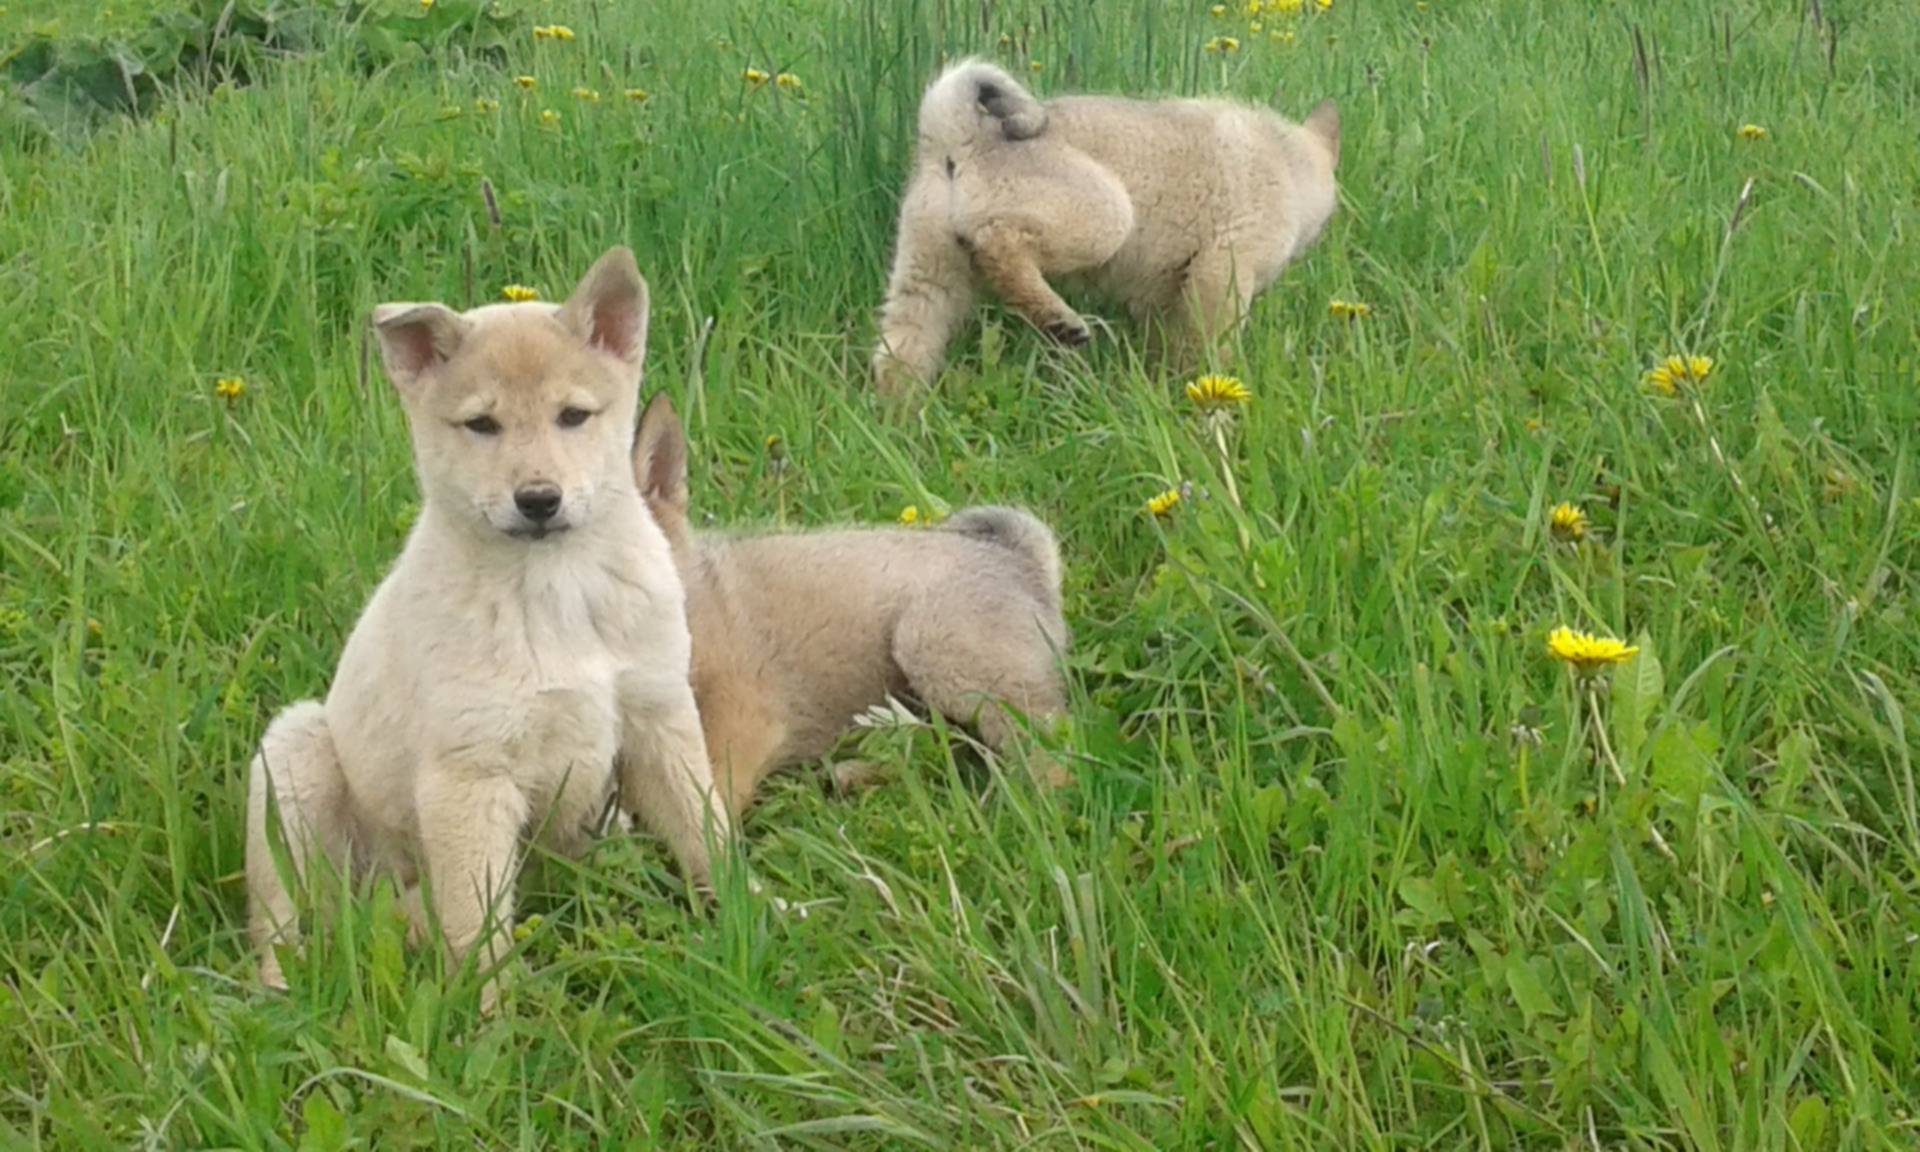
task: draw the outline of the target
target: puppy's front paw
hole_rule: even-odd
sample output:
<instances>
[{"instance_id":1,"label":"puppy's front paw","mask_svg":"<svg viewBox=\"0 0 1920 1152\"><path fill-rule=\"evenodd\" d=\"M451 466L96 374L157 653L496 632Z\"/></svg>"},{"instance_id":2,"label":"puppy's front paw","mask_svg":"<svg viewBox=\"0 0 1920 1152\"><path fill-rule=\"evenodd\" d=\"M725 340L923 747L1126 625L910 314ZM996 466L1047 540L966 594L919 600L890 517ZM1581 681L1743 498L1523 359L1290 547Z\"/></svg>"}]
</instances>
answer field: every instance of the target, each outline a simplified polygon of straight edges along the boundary
<instances>
[{"instance_id":1,"label":"puppy's front paw","mask_svg":"<svg viewBox=\"0 0 1920 1152\"><path fill-rule=\"evenodd\" d=\"M881 766L863 761L845 761L832 766L830 773L831 787L836 796L846 798L882 783L885 778L885 771Z\"/></svg>"},{"instance_id":2,"label":"puppy's front paw","mask_svg":"<svg viewBox=\"0 0 1920 1152\"><path fill-rule=\"evenodd\" d=\"M1048 335L1063 345L1077 348L1087 345L1091 340L1091 330L1084 321L1077 317L1072 317L1053 321L1046 325L1045 330Z\"/></svg>"},{"instance_id":3,"label":"puppy's front paw","mask_svg":"<svg viewBox=\"0 0 1920 1152\"><path fill-rule=\"evenodd\" d=\"M900 400L912 397L923 389L923 380L907 364L888 353L882 352L875 356L872 368L875 391L885 400Z\"/></svg>"},{"instance_id":4,"label":"puppy's front paw","mask_svg":"<svg viewBox=\"0 0 1920 1152\"><path fill-rule=\"evenodd\" d=\"M268 945L260 961L259 968L259 979L262 986L269 991L281 993L288 991L289 986L278 957L273 950L274 945Z\"/></svg>"},{"instance_id":5,"label":"puppy's front paw","mask_svg":"<svg viewBox=\"0 0 1920 1152\"><path fill-rule=\"evenodd\" d=\"M1054 792L1075 786L1077 779L1073 773L1051 754L1035 748L1027 757L1027 766L1035 781L1043 791Z\"/></svg>"}]
</instances>

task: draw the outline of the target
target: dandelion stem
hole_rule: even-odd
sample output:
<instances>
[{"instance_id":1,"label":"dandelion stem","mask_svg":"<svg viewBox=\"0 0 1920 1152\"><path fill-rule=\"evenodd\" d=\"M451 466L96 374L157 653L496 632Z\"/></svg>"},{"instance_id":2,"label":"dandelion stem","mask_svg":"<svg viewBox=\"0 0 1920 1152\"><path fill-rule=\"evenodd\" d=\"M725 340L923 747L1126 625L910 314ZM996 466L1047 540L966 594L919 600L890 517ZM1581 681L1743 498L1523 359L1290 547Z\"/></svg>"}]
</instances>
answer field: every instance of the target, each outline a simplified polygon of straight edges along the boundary
<instances>
[{"instance_id":1,"label":"dandelion stem","mask_svg":"<svg viewBox=\"0 0 1920 1152\"><path fill-rule=\"evenodd\" d=\"M1605 732L1605 727L1597 693L1591 682L1587 686L1587 699L1589 707L1589 718L1596 741L1596 746L1604 762L1610 769L1617 784L1624 788L1627 783L1624 772L1611 748Z\"/></svg>"},{"instance_id":2,"label":"dandelion stem","mask_svg":"<svg viewBox=\"0 0 1920 1152\"><path fill-rule=\"evenodd\" d=\"M1770 546L1769 521L1758 500L1749 489L1733 464L1724 453L1716 435L1709 425L1698 395L1690 392L1688 396L1693 417L1708 443L1710 451L1719 467L1725 472L1741 501L1742 511L1748 515L1750 526L1762 542Z\"/></svg>"},{"instance_id":3,"label":"dandelion stem","mask_svg":"<svg viewBox=\"0 0 1920 1152\"><path fill-rule=\"evenodd\" d=\"M1242 508L1232 467L1230 454L1226 442L1224 421L1214 420L1212 429L1215 444L1219 454L1222 477L1230 500L1237 510Z\"/></svg>"},{"instance_id":4,"label":"dandelion stem","mask_svg":"<svg viewBox=\"0 0 1920 1152\"><path fill-rule=\"evenodd\" d=\"M1608 739L1596 689L1591 682L1587 686L1589 717L1597 748L1619 786L1624 788L1627 782L1624 772L1611 747ZM1657 826L1650 820L1647 826L1650 839L1658 852L1672 863L1678 864L1677 855L1668 844Z\"/></svg>"},{"instance_id":5,"label":"dandelion stem","mask_svg":"<svg viewBox=\"0 0 1920 1152\"><path fill-rule=\"evenodd\" d=\"M1245 522L1244 509L1238 491L1226 438L1226 420L1215 418L1210 421L1215 445L1218 451L1222 478L1230 501L1235 511L1235 523L1238 542L1243 553L1250 551L1251 539Z\"/></svg>"},{"instance_id":6,"label":"dandelion stem","mask_svg":"<svg viewBox=\"0 0 1920 1152\"><path fill-rule=\"evenodd\" d=\"M1530 755L1530 746L1521 741L1519 749L1518 781L1521 809L1523 813L1530 811L1529 769Z\"/></svg>"}]
</instances>

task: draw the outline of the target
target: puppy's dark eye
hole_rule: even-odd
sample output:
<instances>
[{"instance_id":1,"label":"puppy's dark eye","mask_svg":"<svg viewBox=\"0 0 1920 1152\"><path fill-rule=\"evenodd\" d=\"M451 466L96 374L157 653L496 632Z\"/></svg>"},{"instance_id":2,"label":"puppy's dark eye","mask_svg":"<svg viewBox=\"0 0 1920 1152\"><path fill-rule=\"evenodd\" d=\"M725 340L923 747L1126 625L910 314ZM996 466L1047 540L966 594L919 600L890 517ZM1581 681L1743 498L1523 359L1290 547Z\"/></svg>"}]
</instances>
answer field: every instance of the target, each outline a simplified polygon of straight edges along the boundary
<instances>
[{"instance_id":1,"label":"puppy's dark eye","mask_svg":"<svg viewBox=\"0 0 1920 1152\"><path fill-rule=\"evenodd\" d=\"M558 423L565 428L573 428L582 426L593 414L590 410L574 407L569 407L562 410L558 418Z\"/></svg>"},{"instance_id":2,"label":"puppy's dark eye","mask_svg":"<svg viewBox=\"0 0 1920 1152\"><path fill-rule=\"evenodd\" d=\"M463 427L477 434L488 436L495 435L501 431L501 425L492 417L488 415L480 415L465 421Z\"/></svg>"}]
</instances>

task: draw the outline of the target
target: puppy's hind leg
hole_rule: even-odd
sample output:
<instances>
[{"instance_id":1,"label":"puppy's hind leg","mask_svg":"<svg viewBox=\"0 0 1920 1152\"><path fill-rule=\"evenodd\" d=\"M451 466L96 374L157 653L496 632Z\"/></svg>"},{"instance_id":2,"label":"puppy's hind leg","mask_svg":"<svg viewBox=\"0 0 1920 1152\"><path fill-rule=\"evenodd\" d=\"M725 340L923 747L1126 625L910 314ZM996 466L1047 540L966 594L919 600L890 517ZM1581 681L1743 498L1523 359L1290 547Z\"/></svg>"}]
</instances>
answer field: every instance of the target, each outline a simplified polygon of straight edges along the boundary
<instances>
[{"instance_id":1,"label":"puppy's hind leg","mask_svg":"<svg viewBox=\"0 0 1920 1152\"><path fill-rule=\"evenodd\" d=\"M346 783L321 703L306 701L289 706L272 721L250 766L246 860L250 936L259 956L261 982L270 988L286 987L275 943L298 944L298 914L294 894L276 861L269 822L270 812L278 816L280 836L292 866L292 881L303 882L316 855L344 868L349 863L352 835Z\"/></svg>"},{"instance_id":2,"label":"puppy's hind leg","mask_svg":"<svg viewBox=\"0 0 1920 1152\"><path fill-rule=\"evenodd\" d=\"M948 344L965 320L975 300L972 264L950 225L938 178L917 176L909 188L902 206L895 257L886 298L879 316L879 340L871 360L877 389L884 396L907 393L915 384L930 384L941 369Z\"/></svg>"},{"instance_id":3,"label":"puppy's hind leg","mask_svg":"<svg viewBox=\"0 0 1920 1152\"><path fill-rule=\"evenodd\" d=\"M1006 709L1016 710L1041 727L1065 712L1065 691L1056 662L1058 649L1064 645L1065 631L1057 616L1030 596L1015 592L982 590L978 594L924 598L906 611L894 637L893 656L918 698L953 721L975 725L984 743L997 753L1008 751L1018 738L1020 728ZM1072 782L1069 774L1053 760L1036 750L1027 758L1037 780L1054 788Z\"/></svg>"},{"instance_id":4,"label":"puppy's hind leg","mask_svg":"<svg viewBox=\"0 0 1920 1152\"><path fill-rule=\"evenodd\" d=\"M1076 347L1089 343L1092 334L1084 319L1055 292L1041 271L1038 238L1023 226L993 222L978 229L973 238L975 266L1001 299L1035 326L1063 344Z\"/></svg>"},{"instance_id":5,"label":"puppy's hind leg","mask_svg":"<svg viewBox=\"0 0 1920 1152\"><path fill-rule=\"evenodd\" d=\"M1233 248L1220 246L1203 250L1190 263L1183 291L1189 355L1212 368L1221 351L1221 345L1236 332L1248 314L1256 289L1254 271L1237 259Z\"/></svg>"}]
</instances>

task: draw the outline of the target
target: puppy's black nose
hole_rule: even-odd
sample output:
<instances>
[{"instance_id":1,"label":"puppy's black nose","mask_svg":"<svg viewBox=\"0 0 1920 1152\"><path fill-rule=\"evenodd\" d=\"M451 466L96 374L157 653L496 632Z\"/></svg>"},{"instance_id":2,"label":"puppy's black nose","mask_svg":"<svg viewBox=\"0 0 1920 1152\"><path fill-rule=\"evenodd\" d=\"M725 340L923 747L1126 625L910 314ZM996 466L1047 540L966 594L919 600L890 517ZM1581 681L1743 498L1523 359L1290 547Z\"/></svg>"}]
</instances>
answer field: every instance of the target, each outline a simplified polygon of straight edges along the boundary
<instances>
[{"instance_id":1,"label":"puppy's black nose","mask_svg":"<svg viewBox=\"0 0 1920 1152\"><path fill-rule=\"evenodd\" d=\"M552 518L558 511L562 502L562 494L558 487L547 484L538 484L516 490L514 496L516 507L525 518L534 523L542 523Z\"/></svg>"}]
</instances>

